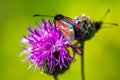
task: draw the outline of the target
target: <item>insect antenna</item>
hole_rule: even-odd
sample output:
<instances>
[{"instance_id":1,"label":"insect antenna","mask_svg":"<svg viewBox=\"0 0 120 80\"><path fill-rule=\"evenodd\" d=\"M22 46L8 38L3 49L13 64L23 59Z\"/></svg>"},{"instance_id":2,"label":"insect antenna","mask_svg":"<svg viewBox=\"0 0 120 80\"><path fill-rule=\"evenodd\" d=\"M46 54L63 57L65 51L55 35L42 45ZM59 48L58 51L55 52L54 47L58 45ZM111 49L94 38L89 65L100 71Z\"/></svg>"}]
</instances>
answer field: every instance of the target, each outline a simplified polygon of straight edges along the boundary
<instances>
[{"instance_id":1,"label":"insect antenna","mask_svg":"<svg viewBox=\"0 0 120 80\"><path fill-rule=\"evenodd\" d=\"M102 22L105 24L114 25L115 26L119 26L119 24L115 23L106 22Z\"/></svg>"},{"instance_id":2,"label":"insect antenna","mask_svg":"<svg viewBox=\"0 0 120 80\"><path fill-rule=\"evenodd\" d=\"M103 21L106 17L110 11L110 9L108 9L102 17L100 21Z\"/></svg>"},{"instance_id":3,"label":"insect antenna","mask_svg":"<svg viewBox=\"0 0 120 80\"><path fill-rule=\"evenodd\" d=\"M36 14L32 16L35 17L39 17L37 16L42 17L55 17L50 15L44 15Z\"/></svg>"},{"instance_id":4,"label":"insect antenna","mask_svg":"<svg viewBox=\"0 0 120 80\"><path fill-rule=\"evenodd\" d=\"M108 9L102 17L100 21L95 22L96 29L99 29L100 28L102 24L107 24L116 26L120 26L116 23L104 22L103 21L106 17L110 11L110 9Z\"/></svg>"}]
</instances>

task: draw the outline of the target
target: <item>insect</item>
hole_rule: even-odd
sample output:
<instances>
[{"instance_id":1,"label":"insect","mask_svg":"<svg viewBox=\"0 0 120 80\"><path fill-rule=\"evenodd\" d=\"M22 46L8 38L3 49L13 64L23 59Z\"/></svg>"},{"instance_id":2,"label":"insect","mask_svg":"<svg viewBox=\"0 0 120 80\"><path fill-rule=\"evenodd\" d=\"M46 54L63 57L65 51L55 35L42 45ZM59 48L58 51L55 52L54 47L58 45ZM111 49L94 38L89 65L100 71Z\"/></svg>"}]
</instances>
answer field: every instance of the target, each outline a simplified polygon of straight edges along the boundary
<instances>
[{"instance_id":1,"label":"insect","mask_svg":"<svg viewBox=\"0 0 120 80\"><path fill-rule=\"evenodd\" d=\"M84 15L82 15L78 17L77 16L74 20L68 17L64 16L61 14L59 14L55 16L46 15L42 15L36 14L35 16L34 14L34 18L36 16L43 16L50 17L54 17L54 21L60 30L68 41L71 42L76 39L79 40L83 41L91 39L100 28L103 23L103 19L100 21L96 22L95 22L88 17ZM110 10L106 10L108 11L104 14L103 18L109 13ZM119 24L112 23L108 23L114 25L118 26L117 25Z\"/></svg>"}]
</instances>

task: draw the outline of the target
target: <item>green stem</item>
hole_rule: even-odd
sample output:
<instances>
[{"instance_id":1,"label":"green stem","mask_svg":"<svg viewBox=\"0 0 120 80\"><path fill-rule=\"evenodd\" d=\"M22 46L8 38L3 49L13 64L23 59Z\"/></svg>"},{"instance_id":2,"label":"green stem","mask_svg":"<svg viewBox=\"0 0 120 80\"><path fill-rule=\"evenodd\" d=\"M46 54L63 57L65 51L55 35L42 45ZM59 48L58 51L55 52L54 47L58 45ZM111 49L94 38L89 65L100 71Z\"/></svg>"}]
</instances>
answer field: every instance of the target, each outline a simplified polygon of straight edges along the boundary
<instances>
[{"instance_id":1,"label":"green stem","mask_svg":"<svg viewBox=\"0 0 120 80\"><path fill-rule=\"evenodd\" d=\"M57 75L53 75L54 79L54 80L58 80Z\"/></svg>"},{"instance_id":2,"label":"green stem","mask_svg":"<svg viewBox=\"0 0 120 80\"><path fill-rule=\"evenodd\" d=\"M81 47L83 50L80 52L82 52L81 63L81 70L82 80L85 80L85 76L84 69L84 41L82 42L81 43Z\"/></svg>"}]
</instances>

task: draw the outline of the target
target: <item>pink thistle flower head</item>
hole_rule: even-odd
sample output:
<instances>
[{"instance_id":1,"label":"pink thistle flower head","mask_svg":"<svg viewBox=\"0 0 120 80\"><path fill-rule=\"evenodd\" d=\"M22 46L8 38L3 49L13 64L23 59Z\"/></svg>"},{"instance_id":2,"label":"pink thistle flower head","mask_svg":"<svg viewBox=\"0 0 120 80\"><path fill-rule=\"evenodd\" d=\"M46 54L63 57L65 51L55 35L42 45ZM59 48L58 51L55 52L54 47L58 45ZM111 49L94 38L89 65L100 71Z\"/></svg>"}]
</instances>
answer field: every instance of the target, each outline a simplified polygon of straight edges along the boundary
<instances>
[{"instance_id":1,"label":"pink thistle flower head","mask_svg":"<svg viewBox=\"0 0 120 80\"><path fill-rule=\"evenodd\" d=\"M56 71L58 72L68 68L69 65L74 59L69 53L67 49L69 47L75 52L73 53L78 53L78 50L82 49L81 48L74 45L68 43L68 42L61 32L56 26L55 23L51 23L49 20L45 21L43 20L41 25L41 29L38 24L36 24L34 29L33 30L30 26L28 29L29 31L28 36L21 39L21 42L25 43L27 45L24 47L24 51L19 55L27 54L28 55L27 58L24 59L24 61L30 61L30 65L29 68L34 65L35 67L35 69L39 67L41 70L42 71L46 73L51 74L56 73Z\"/></svg>"}]
</instances>

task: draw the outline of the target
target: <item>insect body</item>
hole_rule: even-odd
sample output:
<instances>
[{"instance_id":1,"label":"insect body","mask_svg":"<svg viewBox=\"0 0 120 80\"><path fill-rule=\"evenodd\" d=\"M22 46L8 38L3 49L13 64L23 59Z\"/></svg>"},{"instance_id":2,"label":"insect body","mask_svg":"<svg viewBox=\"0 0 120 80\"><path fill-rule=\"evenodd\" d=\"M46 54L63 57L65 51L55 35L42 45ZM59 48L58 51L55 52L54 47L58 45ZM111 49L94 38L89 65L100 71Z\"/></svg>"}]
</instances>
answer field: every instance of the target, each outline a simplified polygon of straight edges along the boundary
<instances>
[{"instance_id":1,"label":"insect body","mask_svg":"<svg viewBox=\"0 0 120 80\"><path fill-rule=\"evenodd\" d=\"M83 15L79 17L78 17L74 20L73 20L70 18L64 16L60 14L58 16L57 14L54 18L56 24L67 39L70 43L71 42L75 39L80 40L87 40L91 38L100 27L102 23L103 22L94 22L89 18Z\"/></svg>"}]
</instances>

